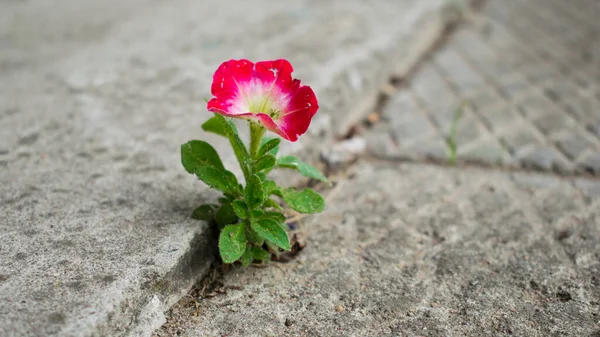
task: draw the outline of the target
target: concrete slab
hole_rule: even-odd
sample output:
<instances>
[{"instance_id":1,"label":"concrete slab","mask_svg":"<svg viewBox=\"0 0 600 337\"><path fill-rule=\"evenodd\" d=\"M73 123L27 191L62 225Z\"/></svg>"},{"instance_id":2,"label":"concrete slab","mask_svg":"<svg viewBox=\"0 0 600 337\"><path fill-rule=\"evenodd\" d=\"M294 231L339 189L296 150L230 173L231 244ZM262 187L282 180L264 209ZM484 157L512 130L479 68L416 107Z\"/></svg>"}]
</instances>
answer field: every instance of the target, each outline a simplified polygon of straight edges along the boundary
<instances>
[{"instance_id":1,"label":"concrete slab","mask_svg":"<svg viewBox=\"0 0 600 337\"><path fill-rule=\"evenodd\" d=\"M170 311L167 324L155 336L490 336L518 335L535 336L596 336L600 331L600 258L597 247L600 243L600 196L594 190L600 183L593 180L582 181L566 180L553 176L462 168L454 169L418 164L379 163L371 161L356 164L329 194L327 208L323 214L305 220L299 233L306 235L307 246L289 263L274 263L266 268L235 268L213 282L222 293L192 292Z\"/></svg>"},{"instance_id":2,"label":"concrete slab","mask_svg":"<svg viewBox=\"0 0 600 337\"><path fill-rule=\"evenodd\" d=\"M223 151L225 165L236 166L225 142L200 132L200 124L210 115L204 111L203 97L207 97L212 73L224 59L245 57L255 59L288 57L297 69L296 75L316 89L323 108L314 122L319 128L286 151L298 151L315 144L324 144L335 135L329 130L348 122L368 106L390 70L407 59L403 53L422 32L434 32L440 24L437 12L443 0L347 1L194 1L53 1L33 0L25 2L3 2L0 6L0 254L0 336L148 335L165 321L162 312L183 295L214 258L213 234L205 224L188 218L193 207L216 197L180 167L178 145L192 138L208 139Z\"/></svg>"}]
</instances>

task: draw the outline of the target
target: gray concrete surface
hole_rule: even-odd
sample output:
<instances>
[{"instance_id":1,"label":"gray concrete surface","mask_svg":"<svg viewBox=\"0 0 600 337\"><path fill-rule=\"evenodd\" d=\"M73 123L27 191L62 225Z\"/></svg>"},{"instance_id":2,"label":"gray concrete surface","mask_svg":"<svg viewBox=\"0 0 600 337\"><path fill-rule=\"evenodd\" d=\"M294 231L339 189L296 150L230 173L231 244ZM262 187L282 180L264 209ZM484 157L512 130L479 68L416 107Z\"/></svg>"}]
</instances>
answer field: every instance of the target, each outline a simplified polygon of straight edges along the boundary
<instances>
[{"instance_id":1,"label":"gray concrete surface","mask_svg":"<svg viewBox=\"0 0 600 337\"><path fill-rule=\"evenodd\" d=\"M236 268L227 272L219 283L220 294L191 293L168 312L167 324L155 336L509 336L597 336L600 331L600 184L599 180L567 180L554 176L461 168L455 169L419 164L402 164L369 160L357 163L327 196L328 206L324 213L303 221L302 233L308 237L306 248L289 263L273 263L267 268Z\"/></svg>"},{"instance_id":2,"label":"gray concrete surface","mask_svg":"<svg viewBox=\"0 0 600 337\"><path fill-rule=\"evenodd\" d=\"M480 15L474 16L469 24L457 30L439 50L430 57L405 87L392 94L389 104L381 112L383 122L372 135L373 139L372 153L389 158L430 159L445 161L449 156L447 143L454 114L464 98L471 104L457 125L458 160L519 168L523 167L566 174L600 174L600 58L600 46L597 42L600 24L597 19L600 12L597 1L577 0L568 5L559 0L524 0L510 1L488 0Z\"/></svg>"},{"instance_id":3,"label":"gray concrete surface","mask_svg":"<svg viewBox=\"0 0 600 337\"><path fill-rule=\"evenodd\" d=\"M179 163L178 145L192 138L206 138L223 151L225 165L236 166L225 142L200 132L200 125L209 115L204 109L212 74L220 62L230 58L289 58L297 69L296 75L316 90L322 107L309 134L285 151L306 151L313 144L324 144L362 114L375 99L379 87L391 72L404 72L442 29L437 12L443 0L361 1L182 1L110 1L33 0L0 2L0 227L0 336L148 335L165 321L162 312L182 296L215 258L211 231L202 223L187 218L194 207L216 196L184 172Z\"/></svg>"}]
</instances>

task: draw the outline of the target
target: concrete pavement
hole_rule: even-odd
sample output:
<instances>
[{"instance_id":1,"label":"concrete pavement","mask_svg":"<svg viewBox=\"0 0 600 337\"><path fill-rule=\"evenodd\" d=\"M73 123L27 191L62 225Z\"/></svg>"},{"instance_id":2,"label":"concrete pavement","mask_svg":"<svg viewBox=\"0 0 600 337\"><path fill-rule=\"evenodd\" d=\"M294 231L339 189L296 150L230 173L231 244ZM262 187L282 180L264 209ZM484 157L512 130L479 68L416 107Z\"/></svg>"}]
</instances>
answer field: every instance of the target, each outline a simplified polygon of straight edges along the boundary
<instances>
[{"instance_id":1,"label":"concrete pavement","mask_svg":"<svg viewBox=\"0 0 600 337\"><path fill-rule=\"evenodd\" d=\"M448 168L431 165L376 161L372 159L356 163L328 194L327 211L302 222L300 234L306 236L306 247L289 263L273 263L266 268L243 268L237 266L217 278L217 285L201 286L167 312L167 323L154 336L509 336L596 336L600 331L600 259L598 248L600 233L600 181L584 181L588 188L578 188L579 182L546 174L509 173L471 168Z\"/></svg>"},{"instance_id":2,"label":"concrete pavement","mask_svg":"<svg viewBox=\"0 0 600 337\"><path fill-rule=\"evenodd\" d=\"M209 140L222 151L225 164L233 169L236 165L225 141L200 132L200 125L209 115L204 108L204 98L208 96L212 73L222 61L232 58L266 59L288 57L296 68L295 75L316 90L322 107L310 134L284 151L301 153L315 159L314 144L326 144L339 132L366 112L389 73L407 70L442 30L441 0L363 1L164 1L153 0L111 1L30 0L25 2L5 1L0 4L0 284L0 336L148 335L164 322L163 312L182 296L205 271L215 256L213 234L206 224L188 218L192 208L217 196L181 169L178 146L193 137Z\"/></svg>"}]
</instances>

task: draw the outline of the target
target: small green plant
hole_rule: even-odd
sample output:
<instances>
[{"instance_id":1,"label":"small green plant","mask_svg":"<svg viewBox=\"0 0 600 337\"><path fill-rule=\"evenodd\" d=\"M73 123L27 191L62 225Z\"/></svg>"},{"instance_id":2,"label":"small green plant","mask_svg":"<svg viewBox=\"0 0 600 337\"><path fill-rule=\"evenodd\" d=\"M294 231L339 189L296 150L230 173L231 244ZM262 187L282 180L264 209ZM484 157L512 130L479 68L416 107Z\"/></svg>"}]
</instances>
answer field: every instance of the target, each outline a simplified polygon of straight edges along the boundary
<instances>
[{"instance_id":1,"label":"small green plant","mask_svg":"<svg viewBox=\"0 0 600 337\"><path fill-rule=\"evenodd\" d=\"M449 164L453 166L456 165L457 155L457 130L458 124L463 115L467 102L466 100L463 100L459 106L455 111L453 117L452 123L450 129L449 135L447 141L450 153L449 158Z\"/></svg>"},{"instance_id":2,"label":"small green plant","mask_svg":"<svg viewBox=\"0 0 600 337\"><path fill-rule=\"evenodd\" d=\"M273 131L281 137L293 142L306 131L312 118L318 109L317 99L309 86L300 86L300 81L291 78L292 66L287 60L263 61L255 64L247 60L231 60L223 63L215 73L211 90L214 97L207 101L207 108L216 114L202 125L202 130L228 138L245 179L245 186L239 183L235 175L225 168L216 150L207 141L193 140L181 145L181 157L183 166L188 173L193 174L209 186L224 193L217 204L205 204L194 210L192 215L194 219L217 222L220 230L219 239L220 256L225 264L240 261L245 267L254 261L270 260L270 251L291 250L283 209L273 197L281 198L291 209L301 213L318 213L324 209L325 202L318 193L308 188L301 190L281 187L267 177L271 171L278 168L293 169L307 177L327 182L327 178L315 168L292 156L277 157L281 138L263 137L266 130ZM248 120L250 131L250 142L248 148L242 141L235 125L230 118L240 118Z\"/></svg>"}]
</instances>

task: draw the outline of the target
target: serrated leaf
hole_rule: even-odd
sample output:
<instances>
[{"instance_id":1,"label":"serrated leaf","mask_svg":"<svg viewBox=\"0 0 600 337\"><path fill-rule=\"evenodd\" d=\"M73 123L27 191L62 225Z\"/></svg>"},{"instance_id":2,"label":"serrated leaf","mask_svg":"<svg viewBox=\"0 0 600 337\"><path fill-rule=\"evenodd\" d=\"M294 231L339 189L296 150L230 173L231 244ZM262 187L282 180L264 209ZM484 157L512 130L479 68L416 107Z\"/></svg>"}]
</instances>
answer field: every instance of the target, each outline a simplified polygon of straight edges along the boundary
<instances>
[{"instance_id":1,"label":"serrated leaf","mask_svg":"<svg viewBox=\"0 0 600 337\"><path fill-rule=\"evenodd\" d=\"M328 182L328 180L319 170L312 166L308 164L302 162L297 158L293 156L285 156L277 159L277 167L288 168L295 169L304 176L307 177L319 180L324 182Z\"/></svg>"},{"instance_id":2,"label":"serrated leaf","mask_svg":"<svg viewBox=\"0 0 600 337\"><path fill-rule=\"evenodd\" d=\"M275 156L269 154L261 157L255 162L254 167L254 172L259 172L265 170L271 169L272 168L276 165L276 161L277 161Z\"/></svg>"},{"instance_id":3,"label":"serrated leaf","mask_svg":"<svg viewBox=\"0 0 600 337\"><path fill-rule=\"evenodd\" d=\"M231 225L225 226L221 232L219 239L219 249L221 257L224 263L232 263L239 259L244 253L246 249L246 238L243 224L236 225Z\"/></svg>"},{"instance_id":4,"label":"serrated leaf","mask_svg":"<svg viewBox=\"0 0 600 337\"><path fill-rule=\"evenodd\" d=\"M265 198L265 194L263 188L262 183L259 177L253 174L248 181L246 186L245 193L245 200L249 208L253 209L258 206L262 205Z\"/></svg>"},{"instance_id":5,"label":"serrated leaf","mask_svg":"<svg viewBox=\"0 0 600 337\"><path fill-rule=\"evenodd\" d=\"M245 267L249 266L252 262L253 260L253 256L251 251L248 246L246 249L240 260L243 266Z\"/></svg>"},{"instance_id":6,"label":"serrated leaf","mask_svg":"<svg viewBox=\"0 0 600 337\"><path fill-rule=\"evenodd\" d=\"M248 151L239 136L239 134L235 125L232 121L218 114L216 114L202 125L203 130L223 136L229 139L237 159L243 172L245 177L249 177L250 171L248 164L250 163L250 157Z\"/></svg>"},{"instance_id":7,"label":"serrated leaf","mask_svg":"<svg viewBox=\"0 0 600 337\"><path fill-rule=\"evenodd\" d=\"M269 241L279 247L287 251L291 250L289 240L287 234L283 228L275 221L271 219L259 219L261 220L252 221L251 226L254 231L264 239Z\"/></svg>"},{"instance_id":8,"label":"serrated leaf","mask_svg":"<svg viewBox=\"0 0 600 337\"><path fill-rule=\"evenodd\" d=\"M245 219L248 217L248 207L246 203L244 201L237 199L232 202L232 206L234 211L238 218Z\"/></svg>"},{"instance_id":9,"label":"serrated leaf","mask_svg":"<svg viewBox=\"0 0 600 337\"><path fill-rule=\"evenodd\" d=\"M215 216L215 220L219 225L223 226L225 225L237 223L239 219L235 213L235 212L232 205L228 203L227 204L223 204L219 210L217 212Z\"/></svg>"},{"instance_id":10,"label":"serrated leaf","mask_svg":"<svg viewBox=\"0 0 600 337\"><path fill-rule=\"evenodd\" d=\"M216 189L225 193L234 194L238 191L238 185L237 180L231 172L227 171L222 171L211 166L198 166L195 171L196 176L202 181L212 188Z\"/></svg>"},{"instance_id":11,"label":"serrated leaf","mask_svg":"<svg viewBox=\"0 0 600 337\"><path fill-rule=\"evenodd\" d=\"M306 189L299 191L292 189L281 189L281 195L285 202L293 209L301 213L318 213L323 211L325 204L324 200L321 195L311 189Z\"/></svg>"},{"instance_id":12,"label":"serrated leaf","mask_svg":"<svg viewBox=\"0 0 600 337\"><path fill-rule=\"evenodd\" d=\"M264 137L261 142L261 144L258 153L258 157L261 157L266 154L270 154L274 156L277 154L281 140L280 138L276 138Z\"/></svg>"},{"instance_id":13,"label":"serrated leaf","mask_svg":"<svg viewBox=\"0 0 600 337\"><path fill-rule=\"evenodd\" d=\"M266 251L263 249L259 247L251 247L250 251L251 251L252 256L255 260L262 261L266 261L270 260L270 254Z\"/></svg>"},{"instance_id":14,"label":"serrated leaf","mask_svg":"<svg viewBox=\"0 0 600 337\"><path fill-rule=\"evenodd\" d=\"M212 166L220 170L225 170L225 169L219 156L215 149L208 143L200 140L193 140L181 145L181 160L184 167L188 173L194 173L197 167L205 165Z\"/></svg>"},{"instance_id":15,"label":"serrated leaf","mask_svg":"<svg viewBox=\"0 0 600 337\"><path fill-rule=\"evenodd\" d=\"M271 199L266 199L263 204L264 207L267 208L271 207L279 210L283 210L283 209L278 203Z\"/></svg>"},{"instance_id":16,"label":"serrated leaf","mask_svg":"<svg viewBox=\"0 0 600 337\"><path fill-rule=\"evenodd\" d=\"M209 204L204 204L194 210L191 216L194 219L199 220L210 221L214 219L218 207L217 205Z\"/></svg>"}]
</instances>

